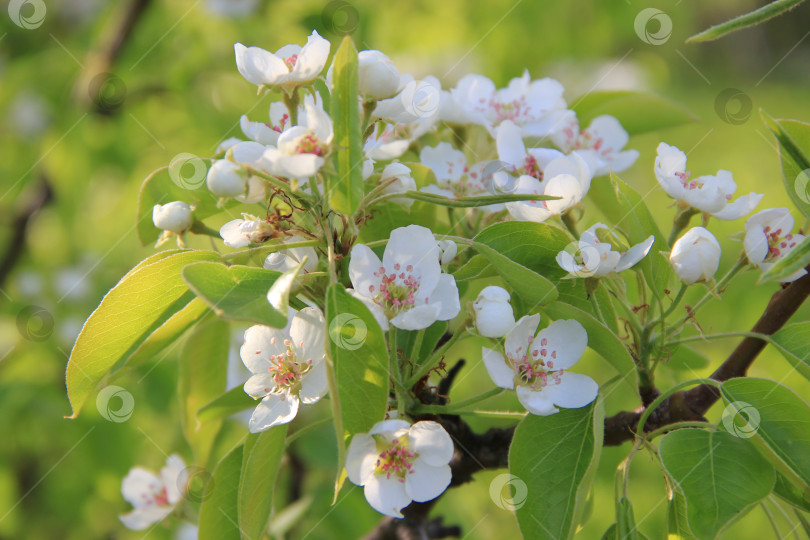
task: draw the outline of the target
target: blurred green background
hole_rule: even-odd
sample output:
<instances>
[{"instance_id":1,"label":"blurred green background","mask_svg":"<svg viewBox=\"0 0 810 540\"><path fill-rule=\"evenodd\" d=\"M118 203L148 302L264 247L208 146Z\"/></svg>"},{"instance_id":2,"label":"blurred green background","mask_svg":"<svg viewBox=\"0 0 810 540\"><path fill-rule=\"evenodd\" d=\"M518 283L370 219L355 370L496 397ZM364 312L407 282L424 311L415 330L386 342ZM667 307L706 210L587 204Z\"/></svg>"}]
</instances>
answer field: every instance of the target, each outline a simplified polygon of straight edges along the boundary
<instances>
[{"instance_id":1,"label":"blurred green background","mask_svg":"<svg viewBox=\"0 0 810 540\"><path fill-rule=\"evenodd\" d=\"M758 6L755 1L661 2L655 5L673 20L672 36L659 46L644 42L633 29L636 15L649 4L634 2L468 1L355 2L179 0L147 1L50 0L41 26L25 30L0 11L0 243L3 260L0 285L0 539L158 539L175 537L179 522L170 520L146 533L125 531L116 515L130 510L120 495L120 480L133 464L158 469L173 450L190 457L181 434L175 393L176 367L170 354L114 382L130 391L136 401L133 416L124 423L107 422L89 405L77 420L63 419L70 411L64 391L64 365L80 326L109 288L138 261L155 251L152 246L141 247L135 232L135 207L141 179L183 151L210 157L221 139L241 135L238 116L252 110L252 120L266 114L266 97L257 107L254 86L244 81L235 69L232 44L237 41L274 50L287 43L302 43L313 28L334 42L349 30L360 48L382 49L402 71L439 76L446 89L467 72L484 73L501 86L527 68L534 77L555 76L566 86L569 103L592 89L623 88L647 90L682 102L700 119L694 124L630 139L642 158L622 176L642 193L667 232L673 211L651 172L657 143L664 140L689 152L689 170L707 175L721 168L732 170L741 194L754 190L767 194L760 207L788 206L773 140L756 113L760 107L775 116L810 120L810 40L806 40L810 3L772 22L705 45L684 44L685 39L703 28ZM355 487L345 487L336 506L330 507L334 460L332 428L321 428L299 439L278 488L285 498L290 471L306 468L303 489L313 503L295 521L289 538L357 538L380 519ZM443 496L434 513L462 526L467 539L518 536L515 518L490 500L489 482L499 471L479 474L479 481ZM722 301L711 303L699 318L705 332L746 331L759 316L777 285L756 286L754 271L737 278ZM665 492L662 474L644 453L633 462L630 494L640 529L651 538L665 538ZM615 468L629 448L605 448L595 488L593 513L579 537L596 539L614 521L613 480ZM766 349L751 373L784 382L806 397L810 387L774 350ZM464 343L454 354L472 359L452 393L456 399L490 388L476 346ZM775 535L759 507L725 533L724 538L759 540ZM738 258L743 220L710 225L724 248L722 272ZM578 368L603 383L613 375L607 363L590 353ZM680 371L661 366L658 386L711 373L711 367ZM735 344L732 340L708 343L701 349L716 366ZM607 397L607 414L636 405L625 388ZM328 412L324 402L295 421L299 426ZM142 9L131 31L120 41L128 11ZM242 429L236 421L222 448L238 439ZM21 230L28 210L49 198ZM728 87L740 90L732 100L719 98ZM478 420L473 423L482 429L499 422ZM794 319L807 319L810 311L806 305ZM191 245L204 247L208 240L196 238ZM235 371L230 386L243 382ZM586 214L588 225L600 217ZM509 396L501 405L514 406Z\"/></svg>"}]
</instances>

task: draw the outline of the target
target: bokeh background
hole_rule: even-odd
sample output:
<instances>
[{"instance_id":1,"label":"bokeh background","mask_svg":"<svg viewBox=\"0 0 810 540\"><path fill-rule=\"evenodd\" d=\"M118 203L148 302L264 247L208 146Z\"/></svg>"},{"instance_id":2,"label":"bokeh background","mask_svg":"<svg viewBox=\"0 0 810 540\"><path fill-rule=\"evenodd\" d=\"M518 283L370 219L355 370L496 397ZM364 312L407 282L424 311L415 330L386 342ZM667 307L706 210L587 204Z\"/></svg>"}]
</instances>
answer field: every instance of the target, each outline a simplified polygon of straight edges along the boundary
<instances>
[{"instance_id":1,"label":"bokeh background","mask_svg":"<svg viewBox=\"0 0 810 540\"><path fill-rule=\"evenodd\" d=\"M64 366L80 326L106 292L134 264L155 251L153 246L140 246L135 229L135 209L140 182L181 152L210 157L221 140L238 135L240 114L264 115L268 105L234 69L233 42L275 49L286 43L302 43L313 28L334 41L349 31L360 48L382 49L402 71L439 76L446 89L468 72L484 73L501 86L528 69L534 77L555 76L566 86L569 103L590 90L623 88L649 91L682 102L697 118L689 125L631 138L630 147L641 150L641 159L622 177L646 196L663 229L668 231L673 211L651 172L657 143L664 140L689 152L689 169L700 175L724 168L733 171L740 193L766 192L762 207L790 206L782 186L774 140L758 117L759 107L775 116L810 120L810 3L766 24L708 44L684 44L691 34L762 4L747 0L628 2L475 1L465 0L385 2L370 0L319 2L307 0L63 0L22 3L23 15L31 19L38 5L47 6L42 18L24 29L0 11L0 408L0 539L160 539L177 537L180 523L172 519L144 534L125 530L116 516L130 509L120 496L120 479L137 463L157 470L171 451L190 457L179 428L174 355L158 358L114 382L132 393L136 409L126 422L108 422L90 405L76 421L63 419L70 411L64 388ZM305 496L284 527L289 538L355 538L368 531L379 519L356 488L345 487L336 506L330 506L334 433L326 426L297 440L278 487L281 502L301 491ZM516 519L490 499L489 484L500 471L480 474L477 482L444 495L434 512L462 526L467 538L517 537ZM699 318L705 332L748 330L777 286L756 286L754 271L738 277L722 300L709 305ZM630 492L640 529L651 538L665 538L665 493L662 473L644 453L633 462ZM629 448L605 448L595 487L591 518L579 535L596 539L615 520L612 499L614 470ZM484 391L491 385L471 344L457 348L453 356L471 359L453 393L456 399ZM760 356L751 373L785 382L806 397L810 387L770 348ZM671 35L657 44L642 40L633 25L640 11L652 5L672 20ZM775 535L759 507L725 533L724 538L759 540ZM711 224L724 249L721 272L733 265L741 249L742 221ZM698 364L658 369L659 386L711 373L711 368ZM590 352L580 369L603 383L612 376L611 367ZM727 339L699 347L711 365L718 365L736 342ZM628 389L619 389L606 399L608 414L635 405ZM226 448L245 432L237 418L219 446ZM324 402L297 420L301 426L324 415L329 405ZM482 429L499 422L477 419L474 424ZM229 385L243 382L236 368ZM774 508L784 533L791 529ZM493 405L514 406L509 397ZM808 319L807 305L795 319Z\"/></svg>"}]
</instances>

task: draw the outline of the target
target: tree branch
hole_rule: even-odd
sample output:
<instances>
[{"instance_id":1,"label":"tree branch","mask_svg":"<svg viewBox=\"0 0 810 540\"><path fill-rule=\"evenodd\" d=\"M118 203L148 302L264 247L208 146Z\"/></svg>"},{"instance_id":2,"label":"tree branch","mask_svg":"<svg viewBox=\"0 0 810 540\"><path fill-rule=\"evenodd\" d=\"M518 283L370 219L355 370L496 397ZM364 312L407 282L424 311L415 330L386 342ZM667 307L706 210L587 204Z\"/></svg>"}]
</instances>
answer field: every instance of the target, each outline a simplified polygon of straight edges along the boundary
<instances>
[{"instance_id":1,"label":"tree branch","mask_svg":"<svg viewBox=\"0 0 810 540\"><path fill-rule=\"evenodd\" d=\"M719 392L715 387L708 385L701 385L687 391L677 393L666 400L651 414L645 425L645 431L650 431L672 423L682 421L701 420L710 407L719 399ZM810 295L810 273L776 292L770 300L764 312L750 331L770 336L782 328ZM750 366L768 342L757 338L745 337L724 362L709 378L719 381L744 376ZM604 444L608 446L618 445L633 438L640 417L644 408L633 411L623 411L605 420Z\"/></svg>"}]
</instances>

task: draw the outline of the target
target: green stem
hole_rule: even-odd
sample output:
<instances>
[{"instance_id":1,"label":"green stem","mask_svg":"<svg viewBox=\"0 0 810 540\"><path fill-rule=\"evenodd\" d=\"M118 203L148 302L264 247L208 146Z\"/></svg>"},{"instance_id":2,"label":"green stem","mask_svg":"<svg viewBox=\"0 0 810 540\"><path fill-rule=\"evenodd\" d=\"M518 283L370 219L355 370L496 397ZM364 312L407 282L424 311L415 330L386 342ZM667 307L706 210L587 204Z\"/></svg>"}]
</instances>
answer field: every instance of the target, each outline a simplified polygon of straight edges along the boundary
<instances>
[{"instance_id":1,"label":"green stem","mask_svg":"<svg viewBox=\"0 0 810 540\"><path fill-rule=\"evenodd\" d=\"M782 540L784 537L781 532L776 521L775 517L770 510L766 505L764 499L760 504L767 517L768 520L775 533L778 540Z\"/></svg>"},{"instance_id":2,"label":"green stem","mask_svg":"<svg viewBox=\"0 0 810 540\"><path fill-rule=\"evenodd\" d=\"M389 325L388 335L389 355L389 373L394 382L394 388L397 404L397 410L401 413L406 412L406 400L402 378L397 351L397 330L395 326Z\"/></svg>"},{"instance_id":3,"label":"green stem","mask_svg":"<svg viewBox=\"0 0 810 540\"><path fill-rule=\"evenodd\" d=\"M473 397L454 404L446 405L417 405L411 409L413 413L420 414L455 414L463 410L471 405L476 405L481 402L502 393L505 390L499 387L496 387L488 391Z\"/></svg>"},{"instance_id":4,"label":"green stem","mask_svg":"<svg viewBox=\"0 0 810 540\"><path fill-rule=\"evenodd\" d=\"M646 434L646 439L651 440L658 436L673 430L683 428L709 428L716 427L716 425L705 422L693 421L684 421L670 424L661 427Z\"/></svg>"},{"instance_id":5,"label":"green stem","mask_svg":"<svg viewBox=\"0 0 810 540\"><path fill-rule=\"evenodd\" d=\"M605 326L609 326L598 302L595 294L591 293L590 296L590 300L599 319Z\"/></svg>"},{"instance_id":6,"label":"green stem","mask_svg":"<svg viewBox=\"0 0 810 540\"><path fill-rule=\"evenodd\" d=\"M412 350L412 358L408 359L411 361L411 365L415 365L415 361L421 360L420 355L422 345L426 331L425 328L421 330L417 331L416 339L411 350Z\"/></svg>"},{"instance_id":7,"label":"green stem","mask_svg":"<svg viewBox=\"0 0 810 540\"><path fill-rule=\"evenodd\" d=\"M690 207L677 214L673 221L673 226L668 241L669 246L673 245L682 231L688 226L690 221L693 216L699 213L699 211Z\"/></svg>"},{"instance_id":8,"label":"green stem","mask_svg":"<svg viewBox=\"0 0 810 540\"><path fill-rule=\"evenodd\" d=\"M331 284L337 283L336 264L336 258L334 240L332 233L331 226L328 226L325 219L319 219L319 220L327 245L328 268Z\"/></svg>"},{"instance_id":9,"label":"green stem","mask_svg":"<svg viewBox=\"0 0 810 540\"><path fill-rule=\"evenodd\" d=\"M706 384L711 385L717 388L721 386L720 382L713 379L703 378L697 378L677 384L660 395L646 407L639 420L636 431L636 435L640 438L644 438L644 433L643 429L647 420L654 410L665 400L681 389L699 384Z\"/></svg>"},{"instance_id":10,"label":"green stem","mask_svg":"<svg viewBox=\"0 0 810 540\"><path fill-rule=\"evenodd\" d=\"M737 273L748 266L748 262L746 257L743 253L738 261L721 279L716 285L692 306L688 313L680 320L670 327L669 333L673 334L695 314L699 308L703 306L707 301L724 289L724 288Z\"/></svg>"},{"instance_id":11,"label":"green stem","mask_svg":"<svg viewBox=\"0 0 810 540\"><path fill-rule=\"evenodd\" d=\"M673 300L668 309L664 312L662 314L660 318L662 321L674 311L678 306L684 296L686 291L688 287L686 284L682 283L678 292L676 296Z\"/></svg>"},{"instance_id":12,"label":"green stem","mask_svg":"<svg viewBox=\"0 0 810 540\"><path fill-rule=\"evenodd\" d=\"M297 118L298 111L298 107L300 100L298 92L298 88L297 87L293 89L292 94L287 94L287 92L282 92L282 97L283 101L287 108L290 116L290 125L295 127L298 123Z\"/></svg>"},{"instance_id":13,"label":"green stem","mask_svg":"<svg viewBox=\"0 0 810 540\"><path fill-rule=\"evenodd\" d=\"M576 225L577 221L573 218L571 209L560 215L560 218L563 224L572 235L577 241L580 237Z\"/></svg>"},{"instance_id":14,"label":"green stem","mask_svg":"<svg viewBox=\"0 0 810 540\"><path fill-rule=\"evenodd\" d=\"M417 372L413 375L404 383L406 388L410 388L423 377L428 374L437 361L438 362L455 343L461 339L470 335L461 331L462 326L457 331L452 334L450 339L441 347L433 353L427 361L419 366Z\"/></svg>"},{"instance_id":15,"label":"green stem","mask_svg":"<svg viewBox=\"0 0 810 540\"><path fill-rule=\"evenodd\" d=\"M740 331L742 332L732 332L712 334L692 336L667 342L670 345L686 343L696 341L707 341L713 339L718 339L736 337L750 337L760 339L769 342L771 341L771 336L761 333Z\"/></svg>"}]
</instances>

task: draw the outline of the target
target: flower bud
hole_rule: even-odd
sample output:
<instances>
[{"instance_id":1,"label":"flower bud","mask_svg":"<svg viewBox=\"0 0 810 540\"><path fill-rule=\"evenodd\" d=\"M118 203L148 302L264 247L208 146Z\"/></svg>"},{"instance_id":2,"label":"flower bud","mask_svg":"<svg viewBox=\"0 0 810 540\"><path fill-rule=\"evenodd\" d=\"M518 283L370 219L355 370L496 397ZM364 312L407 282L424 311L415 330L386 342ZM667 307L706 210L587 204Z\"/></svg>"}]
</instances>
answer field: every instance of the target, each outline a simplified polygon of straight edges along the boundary
<instances>
[{"instance_id":1,"label":"flower bud","mask_svg":"<svg viewBox=\"0 0 810 540\"><path fill-rule=\"evenodd\" d=\"M274 227L264 220L257 219L253 216L247 214L243 214L244 219L238 219L230 221L223 225L220 230L220 234L226 246L233 248L240 248L245 247L251 244L257 244L265 242L274 236Z\"/></svg>"},{"instance_id":2,"label":"flower bud","mask_svg":"<svg viewBox=\"0 0 810 540\"><path fill-rule=\"evenodd\" d=\"M153 208L153 222L157 228L180 234L186 231L191 227L193 220L191 207L186 203L178 201L174 201L163 205L155 205Z\"/></svg>"},{"instance_id":3,"label":"flower bud","mask_svg":"<svg viewBox=\"0 0 810 540\"><path fill-rule=\"evenodd\" d=\"M399 89L400 79L399 72L388 57L382 52L375 50L359 51L358 58L358 66L359 90L361 95L367 96L377 99L385 99L394 96Z\"/></svg>"},{"instance_id":4,"label":"flower bud","mask_svg":"<svg viewBox=\"0 0 810 540\"><path fill-rule=\"evenodd\" d=\"M493 338L502 337L514 327L515 321L513 310L509 302L510 298L508 291L498 286L488 286L481 291L473 305L475 313L475 327L482 336Z\"/></svg>"},{"instance_id":5,"label":"flower bud","mask_svg":"<svg viewBox=\"0 0 810 540\"><path fill-rule=\"evenodd\" d=\"M675 242L670 255L670 263L678 276L685 284L692 284L696 282L711 280L719 267L721 248L715 237L706 229L702 227L694 227Z\"/></svg>"},{"instance_id":6,"label":"flower bud","mask_svg":"<svg viewBox=\"0 0 810 540\"><path fill-rule=\"evenodd\" d=\"M245 195L248 187L247 180L247 175L240 165L228 160L216 160L209 170L207 176L207 185L210 191L215 195L219 197L232 197Z\"/></svg>"},{"instance_id":7,"label":"flower bud","mask_svg":"<svg viewBox=\"0 0 810 540\"><path fill-rule=\"evenodd\" d=\"M449 264L456 256L458 250L457 245L454 241L450 240L441 240L437 242L440 252L440 264L443 265ZM508 296L507 299L508 302Z\"/></svg>"},{"instance_id":8,"label":"flower bud","mask_svg":"<svg viewBox=\"0 0 810 540\"><path fill-rule=\"evenodd\" d=\"M413 191L417 189L416 183L411 174L411 169L400 163L393 162L389 164L383 169L380 180L380 184L391 183L382 190L383 194L405 193L407 191ZM413 199L404 198L394 198L392 201L407 207L412 206Z\"/></svg>"}]
</instances>

